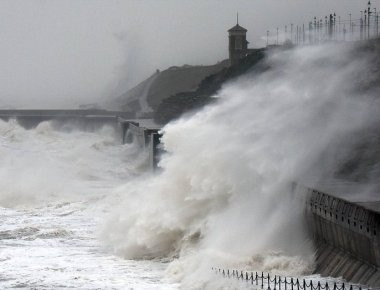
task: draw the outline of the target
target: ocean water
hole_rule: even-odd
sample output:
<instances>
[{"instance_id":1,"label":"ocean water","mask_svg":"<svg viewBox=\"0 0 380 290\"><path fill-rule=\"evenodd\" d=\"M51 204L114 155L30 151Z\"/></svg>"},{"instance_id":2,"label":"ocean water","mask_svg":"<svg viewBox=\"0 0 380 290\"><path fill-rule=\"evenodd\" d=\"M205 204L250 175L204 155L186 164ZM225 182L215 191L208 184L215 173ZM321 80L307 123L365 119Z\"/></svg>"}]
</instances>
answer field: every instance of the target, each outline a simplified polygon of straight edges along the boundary
<instances>
[{"instance_id":1,"label":"ocean water","mask_svg":"<svg viewBox=\"0 0 380 290\"><path fill-rule=\"evenodd\" d=\"M133 145L121 145L114 129L107 127L100 128L93 132L81 131L68 124L57 129L54 122L43 122L36 129L25 130L14 121L6 122L0 121L0 155L2 162L0 173L0 289L177 289L178 285L168 282L164 276L167 263L159 260L128 260L116 255L104 246L98 236L98 228L117 199L112 194L114 188L142 175L144 170L144 157Z\"/></svg>"}]
</instances>

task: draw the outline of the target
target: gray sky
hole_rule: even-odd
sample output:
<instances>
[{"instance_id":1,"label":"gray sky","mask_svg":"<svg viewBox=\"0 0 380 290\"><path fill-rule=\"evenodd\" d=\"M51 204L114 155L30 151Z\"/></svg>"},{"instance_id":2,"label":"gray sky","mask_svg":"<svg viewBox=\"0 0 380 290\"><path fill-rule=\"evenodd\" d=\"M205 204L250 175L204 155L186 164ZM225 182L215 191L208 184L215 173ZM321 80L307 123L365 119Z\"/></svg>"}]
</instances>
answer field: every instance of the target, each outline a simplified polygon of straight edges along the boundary
<instances>
[{"instance_id":1,"label":"gray sky","mask_svg":"<svg viewBox=\"0 0 380 290\"><path fill-rule=\"evenodd\" d=\"M367 0L159 0L44 0L0 0L0 106L29 107L66 107L81 103L91 103L103 97L117 94L153 73L157 68L164 69L172 65L193 64L211 64L227 58L227 30L235 24L236 12L239 11L240 24L248 29L248 37L251 46L263 46L262 38L268 28L273 28L290 23L299 24L306 22L314 16L323 16L333 11L342 16L351 13L359 17L361 10L366 8ZM380 0L371 3L380 9Z\"/></svg>"}]
</instances>

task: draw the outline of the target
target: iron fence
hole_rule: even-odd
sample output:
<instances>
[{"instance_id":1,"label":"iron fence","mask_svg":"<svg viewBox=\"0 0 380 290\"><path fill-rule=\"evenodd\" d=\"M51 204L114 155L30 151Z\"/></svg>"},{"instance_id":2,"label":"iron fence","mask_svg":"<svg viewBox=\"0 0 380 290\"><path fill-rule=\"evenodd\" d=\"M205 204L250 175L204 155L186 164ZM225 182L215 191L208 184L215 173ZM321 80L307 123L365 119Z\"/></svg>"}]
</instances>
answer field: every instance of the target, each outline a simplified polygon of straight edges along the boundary
<instances>
[{"instance_id":1,"label":"iron fence","mask_svg":"<svg viewBox=\"0 0 380 290\"><path fill-rule=\"evenodd\" d=\"M325 281L316 281L298 278L288 277L282 277L278 275L271 276L269 273L264 274L264 272L250 272L226 269L216 268L211 268L215 273L220 275L225 278L230 279L234 279L251 284L253 287L262 289L271 290L355 290L362 290L362 286L353 284L347 284L343 282L341 283ZM371 288L364 288L369 290Z\"/></svg>"}]
</instances>

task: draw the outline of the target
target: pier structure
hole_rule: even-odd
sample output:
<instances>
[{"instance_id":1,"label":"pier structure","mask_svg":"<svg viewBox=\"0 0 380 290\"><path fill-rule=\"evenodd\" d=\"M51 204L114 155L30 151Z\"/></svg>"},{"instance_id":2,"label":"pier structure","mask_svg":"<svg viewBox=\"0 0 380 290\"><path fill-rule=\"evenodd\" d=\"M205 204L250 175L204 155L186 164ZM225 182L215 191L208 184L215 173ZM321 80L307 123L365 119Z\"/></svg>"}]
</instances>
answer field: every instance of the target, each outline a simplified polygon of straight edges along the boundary
<instances>
[{"instance_id":1,"label":"pier structure","mask_svg":"<svg viewBox=\"0 0 380 290\"><path fill-rule=\"evenodd\" d=\"M99 110L0 110L0 120L7 121L12 120L16 120L19 124L27 129L33 128L42 122L47 121L53 121L58 126L69 122L80 128L87 130L93 130L101 126L106 125L113 127L120 132L121 143L123 144L135 142L140 149L148 152L149 159L148 164L149 169L153 171L158 168L159 154L159 139L161 135L159 132L160 128L150 119L137 119L135 114L130 112Z\"/></svg>"}]
</instances>

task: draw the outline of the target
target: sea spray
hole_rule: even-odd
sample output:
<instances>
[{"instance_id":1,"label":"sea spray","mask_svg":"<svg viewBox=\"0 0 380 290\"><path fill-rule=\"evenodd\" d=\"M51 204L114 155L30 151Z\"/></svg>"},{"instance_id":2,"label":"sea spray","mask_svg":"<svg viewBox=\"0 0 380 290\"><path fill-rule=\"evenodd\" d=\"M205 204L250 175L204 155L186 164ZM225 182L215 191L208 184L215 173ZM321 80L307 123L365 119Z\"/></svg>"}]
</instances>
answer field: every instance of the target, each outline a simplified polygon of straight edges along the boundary
<instances>
[{"instance_id":1,"label":"sea spray","mask_svg":"<svg viewBox=\"0 0 380 290\"><path fill-rule=\"evenodd\" d=\"M26 130L13 119L8 122L0 121L0 155L2 162L0 169L1 190L0 195L0 206L10 207L21 206L37 206L46 204L50 202L83 200L101 192L105 195L111 186L132 178L138 173L138 161L135 157L141 158L133 144L121 146L114 129L108 126L104 126L92 132L79 130L68 122L60 130L56 129L57 125L54 121L41 123L34 129Z\"/></svg>"},{"instance_id":2,"label":"sea spray","mask_svg":"<svg viewBox=\"0 0 380 290\"><path fill-rule=\"evenodd\" d=\"M291 182L317 182L329 172L332 176L343 160L323 157L329 163L321 163L321 157L332 144L338 144L336 140L349 136L363 129L378 116L379 100L372 97L371 91L357 91L357 82L362 74L366 74L370 58L355 58L355 44L328 44L318 46L272 51L264 62L265 72L252 72L226 85L215 97L219 98L217 104L205 108L196 114L173 122L164 127L162 142L166 153L162 156L160 164L162 170L154 176L120 188L116 191L124 197L124 201L113 213L103 228L103 239L118 253L127 258L168 258L172 261L168 268L169 275L181 281L184 288L199 288L217 289L219 282L214 281L210 267L229 267L294 275L310 273L313 269L313 247L307 236L303 222L302 207L292 193ZM327 156L333 157L339 148L335 148Z\"/></svg>"}]
</instances>

